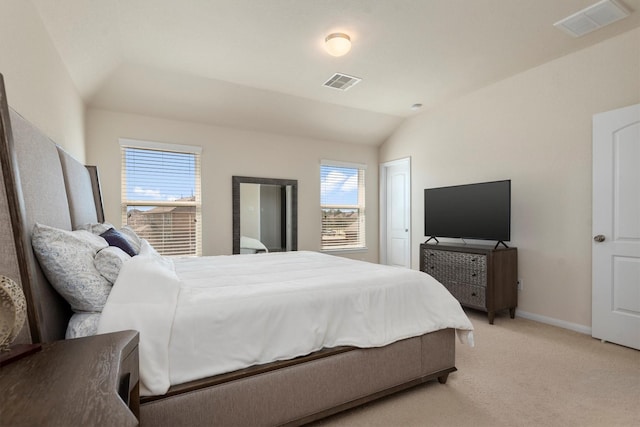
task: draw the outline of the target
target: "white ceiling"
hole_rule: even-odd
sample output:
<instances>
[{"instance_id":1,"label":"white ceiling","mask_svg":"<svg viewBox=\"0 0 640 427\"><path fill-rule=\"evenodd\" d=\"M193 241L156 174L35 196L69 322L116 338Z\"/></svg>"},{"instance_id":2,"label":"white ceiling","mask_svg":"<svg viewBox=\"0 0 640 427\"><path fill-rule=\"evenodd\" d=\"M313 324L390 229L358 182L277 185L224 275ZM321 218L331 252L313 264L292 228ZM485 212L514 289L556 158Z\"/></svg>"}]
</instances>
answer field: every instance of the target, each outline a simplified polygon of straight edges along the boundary
<instances>
[{"instance_id":1,"label":"white ceiling","mask_svg":"<svg viewBox=\"0 0 640 427\"><path fill-rule=\"evenodd\" d=\"M640 0L618 0L635 13L612 25L577 39L553 27L554 23L598 0L103 0L31 0L87 106L185 120L330 140L378 145L383 142L406 117L417 113L409 108L414 103L424 104L421 113L460 95L640 26ZM337 31L349 33L354 44L350 53L340 58L330 57L322 47L325 35ZM321 86L335 71L359 77L364 80L345 93Z\"/></svg>"}]
</instances>

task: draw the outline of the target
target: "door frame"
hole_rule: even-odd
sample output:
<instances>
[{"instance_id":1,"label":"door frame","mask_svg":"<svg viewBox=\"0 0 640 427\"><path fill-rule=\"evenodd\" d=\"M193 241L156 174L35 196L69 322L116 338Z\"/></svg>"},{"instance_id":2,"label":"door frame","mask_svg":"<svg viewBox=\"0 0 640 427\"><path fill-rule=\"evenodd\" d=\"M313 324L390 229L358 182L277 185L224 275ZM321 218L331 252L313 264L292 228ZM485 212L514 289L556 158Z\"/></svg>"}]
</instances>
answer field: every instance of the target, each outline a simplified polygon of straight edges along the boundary
<instances>
[{"instance_id":1,"label":"door frame","mask_svg":"<svg viewBox=\"0 0 640 427\"><path fill-rule=\"evenodd\" d=\"M407 265L411 268L412 260L411 217L412 219L411 210L412 206L411 199L411 156L386 162L380 164L379 177L379 216L380 220L379 239L379 262L386 265L387 261L387 175L387 171L390 167L405 164L408 170L408 174L409 180L407 188L407 197L409 214L408 231L409 246L408 261Z\"/></svg>"}]
</instances>

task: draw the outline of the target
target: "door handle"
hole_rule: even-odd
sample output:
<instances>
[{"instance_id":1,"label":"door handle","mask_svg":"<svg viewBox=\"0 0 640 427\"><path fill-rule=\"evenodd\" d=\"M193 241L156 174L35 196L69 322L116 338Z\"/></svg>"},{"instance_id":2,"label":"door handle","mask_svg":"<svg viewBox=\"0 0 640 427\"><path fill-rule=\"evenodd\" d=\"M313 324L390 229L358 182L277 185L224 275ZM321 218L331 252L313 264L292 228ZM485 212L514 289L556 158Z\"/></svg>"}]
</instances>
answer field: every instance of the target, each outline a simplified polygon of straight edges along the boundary
<instances>
[{"instance_id":1,"label":"door handle","mask_svg":"<svg viewBox=\"0 0 640 427\"><path fill-rule=\"evenodd\" d=\"M596 242L600 243L605 241L605 236L601 234L594 236L593 240Z\"/></svg>"}]
</instances>

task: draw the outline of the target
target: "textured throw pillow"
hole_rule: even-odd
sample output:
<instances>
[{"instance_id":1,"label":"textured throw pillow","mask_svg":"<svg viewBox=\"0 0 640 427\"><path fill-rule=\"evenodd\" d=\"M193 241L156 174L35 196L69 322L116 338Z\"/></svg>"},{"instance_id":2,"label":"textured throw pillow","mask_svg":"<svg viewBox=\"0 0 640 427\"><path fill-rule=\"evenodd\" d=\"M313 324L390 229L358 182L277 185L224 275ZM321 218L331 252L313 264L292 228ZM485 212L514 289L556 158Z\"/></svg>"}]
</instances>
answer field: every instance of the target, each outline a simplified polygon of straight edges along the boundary
<instances>
[{"instance_id":1,"label":"textured throw pillow","mask_svg":"<svg viewBox=\"0 0 640 427\"><path fill-rule=\"evenodd\" d=\"M76 313L71 318L68 324L65 336L66 339L70 339L96 335L100 318L100 313Z\"/></svg>"},{"instance_id":2,"label":"textured throw pillow","mask_svg":"<svg viewBox=\"0 0 640 427\"><path fill-rule=\"evenodd\" d=\"M99 273L108 280L111 284L115 283L123 263L130 259L132 257L116 246L109 246L99 251L96 255L94 260L94 264Z\"/></svg>"},{"instance_id":3,"label":"textured throw pillow","mask_svg":"<svg viewBox=\"0 0 640 427\"><path fill-rule=\"evenodd\" d=\"M110 229L99 235L106 240L110 246L114 246L119 248L129 255L134 257L137 253L128 240L125 236L118 231L111 227Z\"/></svg>"},{"instance_id":4,"label":"textured throw pillow","mask_svg":"<svg viewBox=\"0 0 640 427\"><path fill-rule=\"evenodd\" d=\"M126 225L117 231L125 237L137 255L140 251L141 243L141 239L131 227ZM113 225L107 222L104 223L86 224L77 227L77 230L86 230L91 232L94 234L100 235L106 232L111 228L116 229Z\"/></svg>"},{"instance_id":5,"label":"textured throw pillow","mask_svg":"<svg viewBox=\"0 0 640 427\"><path fill-rule=\"evenodd\" d=\"M136 253L140 253L141 245L141 239L131 227L125 225L118 231L125 236L135 251Z\"/></svg>"},{"instance_id":6,"label":"textured throw pillow","mask_svg":"<svg viewBox=\"0 0 640 427\"><path fill-rule=\"evenodd\" d=\"M105 232L109 229L114 227L113 225L107 222L103 222L105 223L94 223L84 224L80 226L77 227L76 230L84 230L89 231L94 234L99 235Z\"/></svg>"},{"instance_id":7,"label":"textured throw pillow","mask_svg":"<svg viewBox=\"0 0 640 427\"><path fill-rule=\"evenodd\" d=\"M94 265L94 258L98 251L108 246L109 244L102 238L86 230L72 231L63 230L39 224L35 224L32 235L32 244L34 251L45 274L52 285L67 301L75 312L100 312L104 306L111 289L111 284L97 270Z\"/></svg>"}]
</instances>

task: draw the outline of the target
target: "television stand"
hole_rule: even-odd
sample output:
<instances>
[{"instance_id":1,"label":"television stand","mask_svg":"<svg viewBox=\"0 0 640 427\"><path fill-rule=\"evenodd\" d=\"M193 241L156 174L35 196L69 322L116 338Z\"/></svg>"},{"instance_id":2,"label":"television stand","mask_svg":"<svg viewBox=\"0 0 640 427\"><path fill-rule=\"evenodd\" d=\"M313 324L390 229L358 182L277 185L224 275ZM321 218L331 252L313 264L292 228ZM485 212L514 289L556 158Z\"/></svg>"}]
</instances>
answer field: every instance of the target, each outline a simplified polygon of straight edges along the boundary
<instances>
[{"instance_id":1,"label":"television stand","mask_svg":"<svg viewBox=\"0 0 640 427\"><path fill-rule=\"evenodd\" d=\"M434 241L435 239L436 243L440 243L438 239L436 238L438 237L432 236L430 237L423 243L426 244L433 239Z\"/></svg>"},{"instance_id":2,"label":"television stand","mask_svg":"<svg viewBox=\"0 0 640 427\"><path fill-rule=\"evenodd\" d=\"M502 310L508 309L510 317L514 318L517 305L517 249L513 247L509 248L495 248L488 246L469 244L457 244L441 243L436 245L432 244L420 244L420 270L429 274L442 283L462 305L487 312L489 324L493 324L496 312Z\"/></svg>"}]
</instances>

